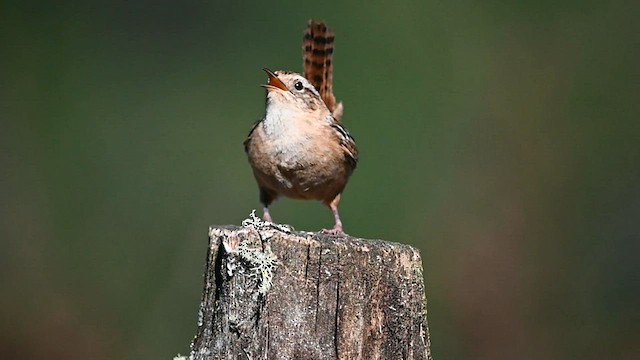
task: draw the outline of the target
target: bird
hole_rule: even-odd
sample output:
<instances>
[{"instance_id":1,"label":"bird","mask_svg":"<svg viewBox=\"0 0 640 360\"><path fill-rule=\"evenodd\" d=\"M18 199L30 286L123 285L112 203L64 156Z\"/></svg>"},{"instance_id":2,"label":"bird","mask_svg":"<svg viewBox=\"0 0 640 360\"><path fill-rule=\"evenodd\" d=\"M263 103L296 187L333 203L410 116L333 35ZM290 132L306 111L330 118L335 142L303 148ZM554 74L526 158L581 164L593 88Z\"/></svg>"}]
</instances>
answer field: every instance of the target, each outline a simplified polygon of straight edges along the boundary
<instances>
[{"instance_id":1,"label":"bird","mask_svg":"<svg viewBox=\"0 0 640 360\"><path fill-rule=\"evenodd\" d=\"M244 148L259 189L259 199L263 206L263 220L273 222L268 207L279 197L320 201L332 211L335 223L332 229L323 229L322 233L334 235L345 234L338 208L342 194L358 162L359 154L354 138L342 124L343 104L337 101L333 93L333 54L335 33L323 23L310 20L303 36L303 74L287 71L274 71L264 68L269 81L263 86L266 90L266 107L264 116L253 126L244 142Z\"/></svg>"}]
</instances>

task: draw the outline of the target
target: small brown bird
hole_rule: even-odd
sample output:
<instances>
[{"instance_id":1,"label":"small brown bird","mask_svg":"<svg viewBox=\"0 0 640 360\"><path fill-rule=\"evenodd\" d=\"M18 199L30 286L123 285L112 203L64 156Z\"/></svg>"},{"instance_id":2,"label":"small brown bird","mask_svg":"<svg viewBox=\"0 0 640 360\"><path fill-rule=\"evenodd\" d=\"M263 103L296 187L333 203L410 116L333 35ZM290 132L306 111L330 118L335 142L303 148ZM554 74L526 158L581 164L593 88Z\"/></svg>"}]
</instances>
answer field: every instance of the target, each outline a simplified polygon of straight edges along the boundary
<instances>
[{"instance_id":1,"label":"small brown bird","mask_svg":"<svg viewBox=\"0 0 640 360\"><path fill-rule=\"evenodd\" d=\"M271 203L280 196L297 199L320 200L333 211L336 226L323 232L331 234L344 233L338 210L341 195L358 161L358 151L353 137L340 123L343 110L342 103L336 103L332 88L332 61L334 33L323 24L310 21L304 35L304 76L293 72L264 70L268 77L266 101L266 111L264 117L254 125L243 144L260 191L260 200L264 207L264 220L272 221L268 208Z\"/></svg>"}]
</instances>

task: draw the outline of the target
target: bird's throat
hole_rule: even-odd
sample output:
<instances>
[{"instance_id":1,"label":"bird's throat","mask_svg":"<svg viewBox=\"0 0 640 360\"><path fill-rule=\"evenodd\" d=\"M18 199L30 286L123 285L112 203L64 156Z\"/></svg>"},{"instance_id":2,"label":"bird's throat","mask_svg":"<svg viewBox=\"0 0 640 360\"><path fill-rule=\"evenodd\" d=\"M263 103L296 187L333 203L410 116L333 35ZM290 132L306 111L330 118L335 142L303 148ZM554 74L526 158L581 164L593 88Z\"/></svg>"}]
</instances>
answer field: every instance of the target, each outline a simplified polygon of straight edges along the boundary
<instances>
[{"instance_id":1,"label":"bird's throat","mask_svg":"<svg viewBox=\"0 0 640 360\"><path fill-rule=\"evenodd\" d=\"M265 117L263 121L264 130L266 135L271 138L280 138L283 136L294 136L296 131L296 122L303 122L305 114L295 107L285 106L278 104L270 104L266 109Z\"/></svg>"}]
</instances>

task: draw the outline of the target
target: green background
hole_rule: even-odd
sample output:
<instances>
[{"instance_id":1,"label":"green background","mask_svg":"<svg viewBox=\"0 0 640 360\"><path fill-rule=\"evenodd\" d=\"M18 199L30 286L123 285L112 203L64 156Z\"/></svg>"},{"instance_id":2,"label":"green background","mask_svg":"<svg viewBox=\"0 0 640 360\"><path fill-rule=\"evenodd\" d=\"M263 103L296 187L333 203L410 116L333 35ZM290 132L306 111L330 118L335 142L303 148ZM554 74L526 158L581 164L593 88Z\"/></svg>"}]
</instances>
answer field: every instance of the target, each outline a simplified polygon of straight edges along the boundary
<instances>
[{"instance_id":1,"label":"green background","mask_svg":"<svg viewBox=\"0 0 640 360\"><path fill-rule=\"evenodd\" d=\"M258 204L256 187L241 146L248 130L264 112L263 67L301 71L301 35L309 18L324 20L336 31L335 93L345 104L344 122L357 139L362 159L344 195L341 210L346 229L351 235L409 243L421 249L425 271L433 352L436 359L630 359L639 357L640 127L640 30L637 3L598 1L462 1L270 3L185 1L0 2L0 287L0 359L168 359L186 351L195 332L209 224L239 224ZM333 224L330 212L318 203L283 200L272 206L274 219L313 231Z\"/></svg>"}]
</instances>

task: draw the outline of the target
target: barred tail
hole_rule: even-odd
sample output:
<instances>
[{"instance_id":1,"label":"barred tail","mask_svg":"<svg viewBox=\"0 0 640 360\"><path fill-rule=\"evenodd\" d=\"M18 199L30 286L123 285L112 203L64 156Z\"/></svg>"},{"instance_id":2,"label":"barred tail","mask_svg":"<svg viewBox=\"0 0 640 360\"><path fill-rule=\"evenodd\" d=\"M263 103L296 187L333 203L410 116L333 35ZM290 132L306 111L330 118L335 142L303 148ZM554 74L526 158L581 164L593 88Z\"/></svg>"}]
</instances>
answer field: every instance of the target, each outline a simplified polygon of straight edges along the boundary
<instances>
[{"instance_id":1,"label":"barred tail","mask_svg":"<svg viewBox=\"0 0 640 360\"><path fill-rule=\"evenodd\" d=\"M304 70L304 75L314 86L321 96L323 100L338 121L342 114L342 103L337 104L336 99L333 93L332 74L333 65L332 61L333 55L335 35L323 22L316 22L311 19L304 33L303 46Z\"/></svg>"}]
</instances>

